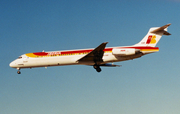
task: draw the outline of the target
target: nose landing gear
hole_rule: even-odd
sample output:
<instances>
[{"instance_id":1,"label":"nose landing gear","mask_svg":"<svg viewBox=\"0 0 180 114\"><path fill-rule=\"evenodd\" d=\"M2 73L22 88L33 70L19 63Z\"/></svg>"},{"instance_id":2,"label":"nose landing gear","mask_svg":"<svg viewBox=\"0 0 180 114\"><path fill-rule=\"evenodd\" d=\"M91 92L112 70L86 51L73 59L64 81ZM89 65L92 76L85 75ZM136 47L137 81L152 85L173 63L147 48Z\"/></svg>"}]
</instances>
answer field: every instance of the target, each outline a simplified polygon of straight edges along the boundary
<instances>
[{"instance_id":1,"label":"nose landing gear","mask_svg":"<svg viewBox=\"0 0 180 114\"><path fill-rule=\"evenodd\" d=\"M21 74L20 69L21 68L17 68L18 72L17 70L17 74Z\"/></svg>"}]
</instances>

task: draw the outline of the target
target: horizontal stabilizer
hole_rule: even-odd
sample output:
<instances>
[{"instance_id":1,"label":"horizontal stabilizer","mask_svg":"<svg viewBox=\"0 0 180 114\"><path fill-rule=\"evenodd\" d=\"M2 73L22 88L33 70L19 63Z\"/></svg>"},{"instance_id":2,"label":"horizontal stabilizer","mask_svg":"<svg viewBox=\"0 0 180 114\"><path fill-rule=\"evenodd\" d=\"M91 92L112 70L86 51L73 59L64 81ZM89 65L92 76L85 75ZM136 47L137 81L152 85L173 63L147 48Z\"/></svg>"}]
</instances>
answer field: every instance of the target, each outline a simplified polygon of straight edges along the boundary
<instances>
[{"instance_id":1,"label":"horizontal stabilizer","mask_svg":"<svg viewBox=\"0 0 180 114\"><path fill-rule=\"evenodd\" d=\"M150 32L152 33L159 34L157 33L162 33L163 31L163 35L171 35L171 34L167 32L167 28L172 24L169 24L165 25L156 29Z\"/></svg>"}]
</instances>

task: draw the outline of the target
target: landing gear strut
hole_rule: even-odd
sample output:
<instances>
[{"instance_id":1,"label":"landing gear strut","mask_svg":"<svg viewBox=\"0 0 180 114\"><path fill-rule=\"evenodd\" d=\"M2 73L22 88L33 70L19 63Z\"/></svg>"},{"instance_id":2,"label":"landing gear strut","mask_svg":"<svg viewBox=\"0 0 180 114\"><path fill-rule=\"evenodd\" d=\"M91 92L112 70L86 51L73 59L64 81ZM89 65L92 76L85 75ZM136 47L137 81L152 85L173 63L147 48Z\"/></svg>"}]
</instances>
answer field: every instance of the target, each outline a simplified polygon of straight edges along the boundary
<instances>
[{"instance_id":1,"label":"landing gear strut","mask_svg":"<svg viewBox=\"0 0 180 114\"><path fill-rule=\"evenodd\" d=\"M20 69L21 68L17 68L18 72L17 70L17 74L21 74Z\"/></svg>"},{"instance_id":2,"label":"landing gear strut","mask_svg":"<svg viewBox=\"0 0 180 114\"><path fill-rule=\"evenodd\" d=\"M96 69L97 72L101 72L101 69L99 65L95 65L93 66L95 70Z\"/></svg>"}]
</instances>

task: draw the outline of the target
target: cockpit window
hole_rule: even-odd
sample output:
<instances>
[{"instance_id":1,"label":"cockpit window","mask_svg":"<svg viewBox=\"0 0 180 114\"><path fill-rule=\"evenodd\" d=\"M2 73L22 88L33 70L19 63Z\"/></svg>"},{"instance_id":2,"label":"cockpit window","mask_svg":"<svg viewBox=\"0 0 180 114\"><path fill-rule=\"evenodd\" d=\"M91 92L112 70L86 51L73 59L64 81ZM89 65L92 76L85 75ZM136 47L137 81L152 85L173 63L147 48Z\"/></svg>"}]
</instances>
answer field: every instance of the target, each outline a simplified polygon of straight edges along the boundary
<instances>
[{"instance_id":1,"label":"cockpit window","mask_svg":"<svg viewBox=\"0 0 180 114\"><path fill-rule=\"evenodd\" d=\"M19 57L17 58L20 59L23 57L21 56Z\"/></svg>"}]
</instances>

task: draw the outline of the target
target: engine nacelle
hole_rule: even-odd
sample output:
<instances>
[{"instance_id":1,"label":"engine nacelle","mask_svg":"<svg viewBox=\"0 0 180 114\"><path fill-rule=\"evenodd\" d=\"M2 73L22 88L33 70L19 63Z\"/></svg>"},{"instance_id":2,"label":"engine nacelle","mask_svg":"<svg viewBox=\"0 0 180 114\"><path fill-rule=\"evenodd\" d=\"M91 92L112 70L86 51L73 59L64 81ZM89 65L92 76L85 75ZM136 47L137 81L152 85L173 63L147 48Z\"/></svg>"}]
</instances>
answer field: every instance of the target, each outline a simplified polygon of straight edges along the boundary
<instances>
[{"instance_id":1,"label":"engine nacelle","mask_svg":"<svg viewBox=\"0 0 180 114\"><path fill-rule=\"evenodd\" d=\"M139 49L125 48L116 49L116 48L112 50L112 54L114 55L123 56L127 56L134 55L141 52L140 51Z\"/></svg>"}]
</instances>

